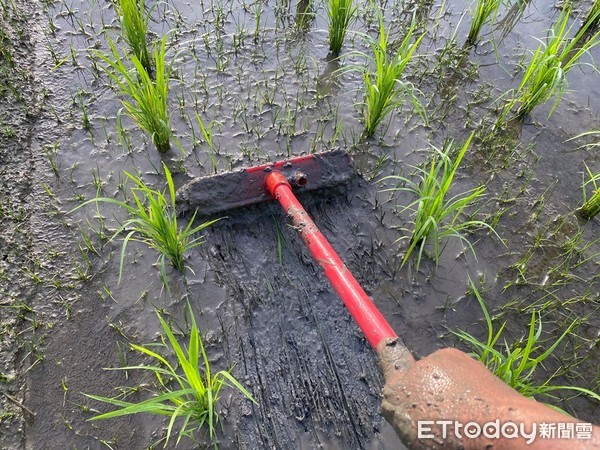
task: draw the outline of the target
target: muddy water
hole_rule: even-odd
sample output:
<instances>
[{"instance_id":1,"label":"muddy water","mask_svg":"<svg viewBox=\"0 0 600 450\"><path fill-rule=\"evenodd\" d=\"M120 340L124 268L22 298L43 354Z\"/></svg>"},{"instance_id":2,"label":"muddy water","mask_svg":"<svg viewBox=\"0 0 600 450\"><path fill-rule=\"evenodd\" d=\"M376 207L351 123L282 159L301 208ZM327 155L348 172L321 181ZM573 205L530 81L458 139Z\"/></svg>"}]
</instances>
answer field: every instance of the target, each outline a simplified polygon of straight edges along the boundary
<instances>
[{"instance_id":1,"label":"muddy water","mask_svg":"<svg viewBox=\"0 0 600 450\"><path fill-rule=\"evenodd\" d=\"M373 352L277 207L264 204L235 212L206 232L206 244L187 255L186 283L176 271L169 272L170 294L162 287L155 253L139 243L130 244L119 284L119 239L107 242L124 213L103 204L66 212L97 194L121 198L125 171L141 175L147 183L162 189L161 162L168 164L179 185L193 177L340 146L350 150L359 174L347 186L302 196L309 213L407 345L419 357L456 342L447 330L466 328L483 339L486 335L475 299L465 295L467 278L485 280L490 307L509 320L509 332L520 338L530 316L523 309L546 298L587 298L548 315L549 336L574 317L589 317L564 351L582 357L576 372L563 379L596 390L598 380L575 375L598 372L598 244L581 251L582 264L563 283L553 270L578 225L571 212L579 204L583 162L599 171L597 151L577 148L582 142L565 140L598 126L599 77L586 67L571 73L570 91L548 122L546 104L511 135L496 153L475 142L456 180L456 193L485 183L489 193L480 213L489 217L506 208L495 228L506 244L482 231L471 236L478 259L451 240L437 266L427 260L417 272L413 265L401 266L403 246L396 241L411 220L397 209L411 201L410 196L379 191L394 184L384 176L410 173L408 167L426 160L430 143L440 147L447 137L461 142L481 121L495 98L519 82L513 75L526 48L531 49L556 17L556 11L544 2L533 1L495 49L489 35L465 56L458 57L468 22L462 2L447 2L444 15L439 4L411 5L401 1L387 6L386 20L396 34L416 10L430 31L419 52L428 56L413 69L410 80L421 89L432 121L427 127L407 107L393 115L380 139L360 140L361 127L355 103L361 101L361 76L335 70L361 60L354 54L339 65L328 60L324 14L321 4L307 28L295 29L297 5L283 2L159 2L153 12L152 31L159 36L169 31L169 57L173 64L170 105L173 128L186 153L175 147L161 156L129 120L123 117L124 134L116 126L120 106L104 75L93 69L94 50L107 50L103 26L115 40L118 22L109 1L75 0L41 6L33 21L35 79L41 110L31 142L34 188L29 201L41 208L32 218L32 251L42 280L29 300L38 324L21 356L27 384L26 406L37 414L24 427L24 448L97 448L144 449L164 436L166 422L145 416L102 422L87 422L102 406L81 394L116 395L115 386L136 387L131 399L145 398L153 380L141 373L103 370L142 361L127 345L153 342L161 331L153 309L183 325L186 300L194 307L216 369L228 368L255 396L257 405L228 392L221 401L224 414L220 448L402 448L394 434L378 413L382 381ZM598 405L577 399L568 410L587 420L600 421ZM202 140L195 112L207 123L215 120L213 151ZM541 234L544 243L528 256L527 270L519 275L514 267ZM353 29L373 32L376 23L372 14L363 13ZM582 225L582 243L598 237L598 221ZM365 43L355 36L347 47L366 51ZM83 128L83 109L90 118L91 131ZM553 372L562 362L552 361L546 370ZM184 440L179 448L199 447ZM505 310L500 307L511 302L519 307ZM459 26L455 45L449 40Z\"/></svg>"}]
</instances>

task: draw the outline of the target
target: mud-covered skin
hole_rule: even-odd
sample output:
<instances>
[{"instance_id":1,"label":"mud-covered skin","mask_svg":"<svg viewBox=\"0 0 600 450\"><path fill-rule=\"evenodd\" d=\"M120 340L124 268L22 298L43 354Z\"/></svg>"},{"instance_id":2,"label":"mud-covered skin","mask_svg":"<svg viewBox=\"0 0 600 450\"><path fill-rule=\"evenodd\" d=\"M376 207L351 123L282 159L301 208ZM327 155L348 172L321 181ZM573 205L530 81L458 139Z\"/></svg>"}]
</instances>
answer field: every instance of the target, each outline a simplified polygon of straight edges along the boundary
<instances>
[{"instance_id":1,"label":"mud-covered skin","mask_svg":"<svg viewBox=\"0 0 600 450\"><path fill-rule=\"evenodd\" d=\"M455 421L465 424L472 422L481 425L499 420L500 425L509 422L524 424L527 433L539 424L580 423L577 419L562 414L519 394L488 371L484 365L456 349L442 349L416 362L399 339L380 343L377 349L386 381L383 391L382 413L410 449L502 449L506 450L521 449L600 449L600 427L594 426L591 439L547 439L538 437L528 444L525 438L489 438L482 436L471 439L457 436L451 426L447 428L448 434L444 440L441 426L427 425L431 430L422 430L424 434L434 434L434 438L418 439L418 421Z\"/></svg>"}]
</instances>

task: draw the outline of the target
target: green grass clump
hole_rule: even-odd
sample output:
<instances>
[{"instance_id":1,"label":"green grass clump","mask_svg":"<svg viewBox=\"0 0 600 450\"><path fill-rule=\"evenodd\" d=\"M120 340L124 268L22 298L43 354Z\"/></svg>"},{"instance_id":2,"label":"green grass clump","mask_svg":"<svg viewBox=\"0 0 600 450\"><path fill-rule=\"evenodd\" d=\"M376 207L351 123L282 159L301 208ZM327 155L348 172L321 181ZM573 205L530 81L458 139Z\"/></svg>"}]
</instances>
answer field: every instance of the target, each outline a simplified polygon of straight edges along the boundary
<instances>
[{"instance_id":1,"label":"green grass clump","mask_svg":"<svg viewBox=\"0 0 600 450\"><path fill-rule=\"evenodd\" d=\"M583 184L583 206L578 211L584 219L591 219L600 214L600 173L594 174L590 170L586 165L586 169L588 174L588 179ZM591 197L588 198L587 193L587 186L590 185L594 188Z\"/></svg>"},{"instance_id":2,"label":"green grass clump","mask_svg":"<svg viewBox=\"0 0 600 450\"><path fill-rule=\"evenodd\" d=\"M468 34L467 41L469 44L474 45L484 24L496 16L499 7L503 2L500 0L476 0L477 2L474 9L470 10L471 18L471 22L470 29Z\"/></svg>"},{"instance_id":3,"label":"green grass clump","mask_svg":"<svg viewBox=\"0 0 600 450\"><path fill-rule=\"evenodd\" d=\"M122 35L133 54L144 68L148 74L152 74L152 61L147 44L147 34L149 18L149 14L145 14L144 0L118 0L115 5L120 19Z\"/></svg>"},{"instance_id":4,"label":"green grass clump","mask_svg":"<svg viewBox=\"0 0 600 450\"><path fill-rule=\"evenodd\" d=\"M485 317L487 328L487 338L484 343L465 331L459 331L454 333L462 340L469 344L473 350L473 356L484 364L491 372L520 393L528 397L543 396L551 396L551 392L561 390L569 390L578 392L600 401L600 395L587 389L574 386L551 385L552 376L542 383L537 383L534 378L535 372L556 349L565 337L571 333L577 322L573 321L554 343L545 349L539 344L542 332L542 323L540 313L536 311L532 312L527 335L519 341L510 346L506 341L500 346L499 341L505 328L506 322L501 325L499 329L495 331L484 301L473 282L469 280L470 289L474 294L478 301Z\"/></svg>"},{"instance_id":5,"label":"green grass clump","mask_svg":"<svg viewBox=\"0 0 600 450\"><path fill-rule=\"evenodd\" d=\"M591 197L587 200L581 208L580 212L583 218L587 219L591 219L600 214L600 189L596 188L594 192Z\"/></svg>"},{"instance_id":6,"label":"green grass clump","mask_svg":"<svg viewBox=\"0 0 600 450\"><path fill-rule=\"evenodd\" d=\"M170 417L165 440L165 448L172 434L177 419L184 421L178 431L177 445L184 435L192 438L196 431L208 426L210 438L216 446L215 428L219 421L219 416L216 406L223 386L235 388L249 399L256 403L251 395L233 376L230 370L223 370L213 373L209 360L192 311L189 306L192 327L186 350L178 342L171 327L157 311L157 315L163 330L160 346L168 351L169 357L152 349L156 346L142 346L131 344L132 349L153 359L157 365L143 365L124 367L113 370L144 370L156 376L158 392L149 399L136 403L127 402L118 397L110 398L85 394L89 398L118 407L116 410L95 416L91 420L107 419L140 413L147 413ZM174 354L177 364L169 362Z\"/></svg>"},{"instance_id":7,"label":"green grass clump","mask_svg":"<svg viewBox=\"0 0 600 450\"><path fill-rule=\"evenodd\" d=\"M136 185L129 190L135 204L133 205L112 198L100 197L84 202L79 208L91 203L103 202L114 204L126 210L130 216L115 232L111 240L126 232L121 249L120 260L119 282L121 277L125 252L130 240L141 241L158 252L161 265L161 272L164 280L166 259L178 270L184 271L184 253L202 244L202 238L194 238L194 235L215 222L209 221L193 227L196 211L186 227L181 229L178 222L175 200L175 190L172 177L167 167L163 164L168 190L168 198L165 193L153 189L148 186L138 177L125 171L125 175Z\"/></svg>"},{"instance_id":8,"label":"green grass clump","mask_svg":"<svg viewBox=\"0 0 600 450\"><path fill-rule=\"evenodd\" d=\"M413 41L415 26L413 22L406 35L393 56L389 54L389 35L385 28L382 18L380 16L379 39L370 41L370 45L374 55L366 57L373 64L373 69L364 68L364 77L365 95L363 109L364 134L371 137L382 120L400 104L406 95L410 97L414 105L421 114L423 113L421 106L414 93L415 89L411 83L401 80L404 70L412 58L424 35L420 36Z\"/></svg>"},{"instance_id":9,"label":"green grass clump","mask_svg":"<svg viewBox=\"0 0 600 450\"><path fill-rule=\"evenodd\" d=\"M476 220L463 220L462 216L466 208L472 205L483 195L485 188L481 186L449 198L448 195L457 169L470 144L473 134L471 134L453 161L450 155L453 149L452 142L447 143L442 150L433 147L436 153L429 164L428 168L416 168L416 181L400 176L393 176L385 178L398 180L402 185L391 190L405 191L416 195L416 199L408 205L402 208L400 212L411 211L414 216L414 225L411 233L409 245L402 262L404 265L415 249L418 253L417 266L418 269L427 242L431 242L433 249L433 256L437 264L445 246L441 244L447 237L455 237L461 240L475 254L473 247L463 233L477 228L487 228L494 233L493 228L484 222Z\"/></svg>"},{"instance_id":10,"label":"green grass clump","mask_svg":"<svg viewBox=\"0 0 600 450\"><path fill-rule=\"evenodd\" d=\"M99 53L100 58L109 65L112 70L107 70L108 75L117 85L122 94L129 98L120 100L128 116L137 123L139 127L151 136L152 141L161 154L170 149L170 139L172 135L167 105L167 101L169 86L168 68L165 63L166 45L166 38L163 38L160 45L154 50L155 74L154 81L135 55L130 56L135 70L131 70L124 62L113 43L109 41L112 53L110 57Z\"/></svg>"},{"instance_id":11,"label":"green grass clump","mask_svg":"<svg viewBox=\"0 0 600 450\"><path fill-rule=\"evenodd\" d=\"M326 5L329 33L329 48L331 53L335 55L339 54L343 45L346 34L349 27L356 18L357 5L356 7L353 0L328 0Z\"/></svg>"},{"instance_id":12,"label":"green grass clump","mask_svg":"<svg viewBox=\"0 0 600 450\"><path fill-rule=\"evenodd\" d=\"M510 112L514 110L517 118L522 118L528 114L538 105L555 98L554 104L550 111L549 116L553 113L557 106L567 85L567 73L579 64L579 59L599 42L600 31L589 38L586 34L590 24L584 24L572 38L568 37L572 29L566 25L569 19L569 10L564 10L545 42L541 43L530 60L519 87L512 93L512 97L502 110L497 123L503 123Z\"/></svg>"}]
</instances>

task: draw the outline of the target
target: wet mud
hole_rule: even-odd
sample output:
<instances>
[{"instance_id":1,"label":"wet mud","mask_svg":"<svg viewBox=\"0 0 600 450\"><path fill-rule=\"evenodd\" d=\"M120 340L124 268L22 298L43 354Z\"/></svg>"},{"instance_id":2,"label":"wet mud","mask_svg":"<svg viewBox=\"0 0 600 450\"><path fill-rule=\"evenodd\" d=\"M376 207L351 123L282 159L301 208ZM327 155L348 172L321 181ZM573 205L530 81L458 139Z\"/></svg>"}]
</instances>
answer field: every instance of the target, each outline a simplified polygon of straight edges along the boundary
<instances>
[{"instance_id":1,"label":"wet mud","mask_svg":"<svg viewBox=\"0 0 600 450\"><path fill-rule=\"evenodd\" d=\"M315 444L335 448L380 448L386 440L388 445L402 446L399 442L381 438L382 430L387 427L378 412L382 381L375 354L341 302L332 291L320 268L304 247L295 229L286 225L285 215L272 205L236 213L229 217L227 225L216 226L208 235L205 250L218 279L230 288L234 301L228 308L228 314L237 318L231 328L227 328L227 351L238 364L248 385L259 387L255 394L259 405L251 408L252 414L243 415L235 420L239 427L236 445L240 448L314 448ZM364 183L353 183L333 196L331 192L316 199L308 193L299 197L334 247L338 248L349 268L361 279L361 267L368 264L368 256L355 253L366 246L367 233L358 233L354 226L358 218L372 213L372 208L350 202L362 190L367 188Z\"/></svg>"},{"instance_id":2,"label":"wet mud","mask_svg":"<svg viewBox=\"0 0 600 450\"><path fill-rule=\"evenodd\" d=\"M17 12L5 7L0 13L1 45L3 51L0 60L0 273L0 448L17 448L21 446L24 438L23 431L27 420L32 418L28 408L23 405L24 379L22 372L22 360L26 355L31 319L29 305L36 292L35 283L25 274L33 270L34 262L31 258L32 238L35 228L31 221L36 209L31 201L33 186L31 175L33 161L31 149L32 129L37 114L35 93L32 76L32 61L28 58L34 48L30 31L32 7L25 7Z\"/></svg>"}]
</instances>

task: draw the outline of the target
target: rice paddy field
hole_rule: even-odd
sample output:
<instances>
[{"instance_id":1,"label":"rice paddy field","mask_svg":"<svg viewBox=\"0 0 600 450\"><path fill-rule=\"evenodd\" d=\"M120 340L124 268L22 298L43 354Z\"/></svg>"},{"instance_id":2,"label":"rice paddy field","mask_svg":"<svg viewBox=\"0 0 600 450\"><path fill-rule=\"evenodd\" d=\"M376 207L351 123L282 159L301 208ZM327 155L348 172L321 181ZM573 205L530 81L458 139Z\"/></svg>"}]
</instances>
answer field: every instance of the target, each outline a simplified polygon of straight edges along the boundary
<instances>
[{"instance_id":1,"label":"rice paddy field","mask_svg":"<svg viewBox=\"0 0 600 450\"><path fill-rule=\"evenodd\" d=\"M378 2L333 0L0 0L0 449L151 449L155 448L290 449L396 449L404 447L379 412L382 381L377 358L277 205L262 204L211 217L174 213L174 191L189 180L300 155L342 148L351 155L357 174L348 184L299 196L307 210L406 345L418 358L449 345L477 354L493 326L494 347L510 361L535 338L530 362L543 355L516 383L522 391L587 422L600 423L600 223L592 203L600 181L599 1L498 0L490 2L382 0ZM171 421L175 407L94 420L101 414L175 391L191 379L176 345L198 357L224 385L209 417L202 407ZM177 253L165 249L174 242L184 242ZM146 40L147 54L135 48Z\"/></svg>"}]
</instances>

